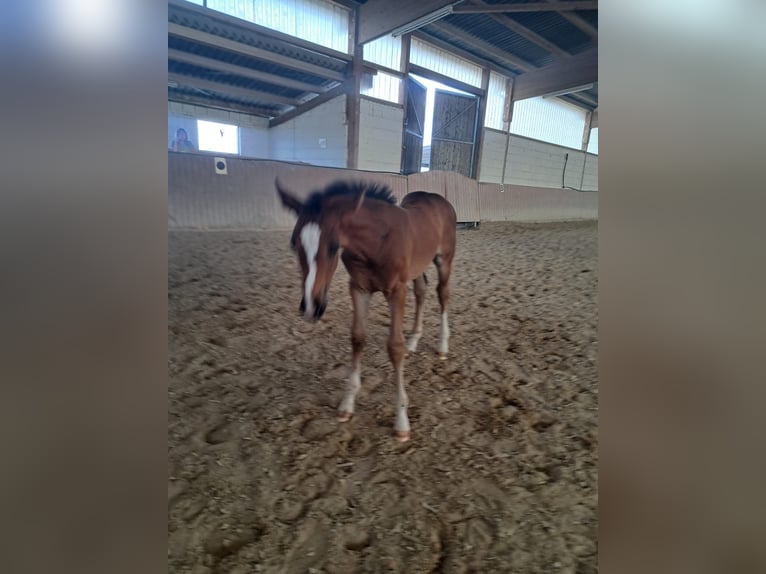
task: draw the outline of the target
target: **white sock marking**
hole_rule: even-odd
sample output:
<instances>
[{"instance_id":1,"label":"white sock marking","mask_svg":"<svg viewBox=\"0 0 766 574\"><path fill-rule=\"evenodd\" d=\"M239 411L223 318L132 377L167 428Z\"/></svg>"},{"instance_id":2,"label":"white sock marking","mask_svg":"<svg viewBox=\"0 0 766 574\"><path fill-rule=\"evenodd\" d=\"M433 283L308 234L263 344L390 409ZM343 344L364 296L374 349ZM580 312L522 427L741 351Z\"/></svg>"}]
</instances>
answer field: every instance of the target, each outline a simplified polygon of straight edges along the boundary
<instances>
[{"instance_id":1,"label":"white sock marking","mask_svg":"<svg viewBox=\"0 0 766 574\"><path fill-rule=\"evenodd\" d=\"M401 370L397 375L398 383L397 387L396 408L396 415L394 427L396 431L405 432L410 432L410 425L407 414L408 398L404 385L403 377L403 373Z\"/></svg>"},{"instance_id":2,"label":"white sock marking","mask_svg":"<svg viewBox=\"0 0 766 574\"><path fill-rule=\"evenodd\" d=\"M448 350L448 341L450 334L448 323L447 311L446 311L441 314L440 329L439 353L443 354L447 354Z\"/></svg>"},{"instance_id":3,"label":"white sock marking","mask_svg":"<svg viewBox=\"0 0 766 574\"><path fill-rule=\"evenodd\" d=\"M411 335L408 339L406 347L408 352L415 352L417 348L418 343L422 335L422 332L416 332Z\"/></svg>"},{"instance_id":4,"label":"white sock marking","mask_svg":"<svg viewBox=\"0 0 766 574\"><path fill-rule=\"evenodd\" d=\"M303 247L309 267L309 271L305 283L304 295L305 309L305 316L309 318L313 316L314 310L314 303L312 293L314 284L316 277L316 255L318 251L321 228L315 223L308 223L301 229L301 243Z\"/></svg>"},{"instance_id":5,"label":"white sock marking","mask_svg":"<svg viewBox=\"0 0 766 574\"><path fill-rule=\"evenodd\" d=\"M355 406L355 399L361 387L360 371L353 371L350 376L347 388L338 410L342 413L353 413Z\"/></svg>"}]
</instances>

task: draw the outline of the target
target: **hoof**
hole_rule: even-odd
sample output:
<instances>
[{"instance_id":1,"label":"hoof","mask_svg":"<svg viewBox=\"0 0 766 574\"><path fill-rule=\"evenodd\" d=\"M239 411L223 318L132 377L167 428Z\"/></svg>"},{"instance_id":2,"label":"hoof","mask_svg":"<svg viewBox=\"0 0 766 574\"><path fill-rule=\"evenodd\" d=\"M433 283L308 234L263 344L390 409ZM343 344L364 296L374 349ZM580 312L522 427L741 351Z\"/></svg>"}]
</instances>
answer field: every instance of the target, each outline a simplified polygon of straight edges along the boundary
<instances>
[{"instance_id":1,"label":"hoof","mask_svg":"<svg viewBox=\"0 0 766 574\"><path fill-rule=\"evenodd\" d=\"M446 360L447 358L447 353L445 353L439 352L438 355L440 360Z\"/></svg>"},{"instance_id":2,"label":"hoof","mask_svg":"<svg viewBox=\"0 0 766 574\"><path fill-rule=\"evenodd\" d=\"M339 422L347 422L353 417L353 413L347 412L338 412L336 416L336 420Z\"/></svg>"},{"instance_id":3,"label":"hoof","mask_svg":"<svg viewBox=\"0 0 766 574\"><path fill-rule=\"evenodd\" d=\"M394 436L397 442L403 443L409 441L410 439L410 432L408 431L401 431L395 430L394 432Z\"/></svg>"}]
</instances>

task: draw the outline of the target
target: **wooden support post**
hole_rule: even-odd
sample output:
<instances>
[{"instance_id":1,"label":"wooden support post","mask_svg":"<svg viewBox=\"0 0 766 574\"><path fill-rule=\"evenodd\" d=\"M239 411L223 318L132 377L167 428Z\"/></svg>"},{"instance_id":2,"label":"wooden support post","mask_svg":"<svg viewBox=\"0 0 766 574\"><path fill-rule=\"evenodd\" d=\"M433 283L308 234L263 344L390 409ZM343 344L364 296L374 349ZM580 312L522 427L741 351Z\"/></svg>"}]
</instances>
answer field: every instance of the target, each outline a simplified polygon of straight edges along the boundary
<instances>
[{"instance_id":1,"label":"wooden support post","mask_svg":"<svg viewBox=\"0 0 766 574\"><path fill-rule=\"evenodd\" d=\"M412 34L406 34L402 36L401 59L401 68L403 76L400 88L400 100L403 105L402 142L401 148L400 173L404 173L406 131L408 116L408 96L407 85L409 80L410 66L411 40Z\"/></svg>"},{"instance_id":2,"label":"wooden support post","mask_svg":"<svg viewBox=\"0 0 766 574\"><path fill-rule=\"evenodd\" d=\"M347 168L358 169L360 108L360 93L362 77L364 72L363 63L363 46L358 44L359 32L359 7L352 12L353 23L350 27L352 38L350 39L351 43L352 58L351 75L346 103L347 143Z\"/></svg>"},{"instance_id":3,"label":"wooden support post","mask_svg":"<svg viewBox=\"0 0 766 574\"><path fill-rule=\"evenodd\" d=\"M587 151L588 143L589 145L590 134L592 126L593 112L587 112L586 114L584 130L583 133L581 151Z\"/></svg>"},{"instance_id":4,"label":"wooden support post","mask_svg":"<svg viewBox=\"0 0 766 574\"><path fill-rule=\"evenodd\" d=\"M474 139L473 163L471 173L473 178L478 180L480 175L479 171L482 153L484 130L489 88L490 70L485 67L482 73L482 81L481 88L484 94L480 99L477 121L476 137Z\"/></svg>"},{"instance_id":5,"label":"wooden support post","mask_svg":"<svg viewBox=\"0 0 766 574\"><path fill-rule=\"evenodd\" d=\"M508 155L510 135L510 127L512 119L514 102L513 94L514 82L513 78L508 78L506 82L504 114L503 119L503 129L506 133L506 139L504 151L502 172L501 179L501 191L505 183L505 179Z\"/></svg>"}]
</instances>

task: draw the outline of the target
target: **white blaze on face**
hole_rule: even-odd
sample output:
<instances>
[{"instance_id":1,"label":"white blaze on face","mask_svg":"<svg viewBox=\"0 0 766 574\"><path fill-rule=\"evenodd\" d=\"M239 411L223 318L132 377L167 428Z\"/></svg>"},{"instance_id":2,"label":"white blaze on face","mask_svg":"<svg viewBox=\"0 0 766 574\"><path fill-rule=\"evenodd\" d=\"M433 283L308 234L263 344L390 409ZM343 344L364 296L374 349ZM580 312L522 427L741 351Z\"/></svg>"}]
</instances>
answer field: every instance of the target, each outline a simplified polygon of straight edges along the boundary
<instances>
[{"instance_id":1,"label":"white blaze on face","mask_svg":"<svg viewBox=\"0 0 766 574\"><path fill-rule=\"evenodd\" d=\"M303 247L309 268L305 283L305 291L304 295L305 307L305 315L309 317L313 315L314 311L314 303L312 293L317 271L316 260L316 255L318 251L321 229L316 223L308 223L302 229L300 235L302 247Z\"/></svg>"}]
</instances>

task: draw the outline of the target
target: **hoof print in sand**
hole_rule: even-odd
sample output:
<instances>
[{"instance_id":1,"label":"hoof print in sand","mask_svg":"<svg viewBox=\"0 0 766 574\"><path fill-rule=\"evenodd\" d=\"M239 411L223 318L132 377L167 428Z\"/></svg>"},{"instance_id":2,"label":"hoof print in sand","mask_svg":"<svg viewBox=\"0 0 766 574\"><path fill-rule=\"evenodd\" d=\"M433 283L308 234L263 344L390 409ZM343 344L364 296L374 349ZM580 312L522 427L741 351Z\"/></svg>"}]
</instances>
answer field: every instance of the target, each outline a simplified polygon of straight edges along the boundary
<instances>
[{"instance_id":1,"label":"hoof print in sand","mask_svg":"<svg viewBox=\"0 0 766 574\"><path fill-rule=\"evenodd\" d=\"M261 528L250 528L237 532L214 532L204 543L204 548L207 553L215 557L220 558L236 553L244 546L256 540L260 534Z\"/></svg>"},{"instance_id":2,"label":"hoof print in sand","mask_svg":"<svg viewBox=\"0 0 766 574\"><path fill-rule=\"evenodd\" d=\"M228 423L224 422L224 423L219 424L205 433L204 439L207 444L214 445L221 444L230 440L232 437L231 431Z\"/></svg>"},{"instance_id":3,"label":"hoof print in sand","mask_svg":"<svg viewBox=\"0 0 766 574\"><path fill-rule=\"evenodd\" d=\"M322 419L311 419L303 425L301 432L304 437L305 438L310 441L317 441L332 433L336 430L337 426L334 422Z\"/></svg>"},{"instance_id":4,"label":"hoof print in sand","mask_svg":"<svg viewBox=\"0 0 766 574\"><path fill-rule=\"evenodd\" d=\"M293 523L302 517L306 512L306 507L303 501L294 497L285 497L276 502L274 513L277 520L284 523Z\"/></svg>"},{"instance_id":5,"label":"hoof print in sand","mask_svg":"<svg viewBox=\"0 0 766 574\"><path fill-rule=\"evenodd\" d=\"M347 549L356 551L361 550L370 545L371 537L367 528L359 525L353 525L346 528L344 535L344 545Z\"/></svg>"},{"instance_id":6,"label":"hoof print in sand","mask_svg":"<svg viewBox=\"0 0 766 574\"><path fill-rule=\"evenodd\" d=\"M347 513L349 509L347 500L340 496L329 496L318 500L317 501L314 507L331 517L339 516Z\"/></svg>"},{"instance_id":7,"label":"hoof print in sand","mask_svg":"<svg viewBox=\"0 0 766 574\"><path fill-rule=\"evenodd\" d=\"M324 474L320 472L311 476L310 476L302 482L297 491L298 495L304 500L309 501L313 500L325 493L329 486L329 478Z\"/></svg>"}]
</instances>

